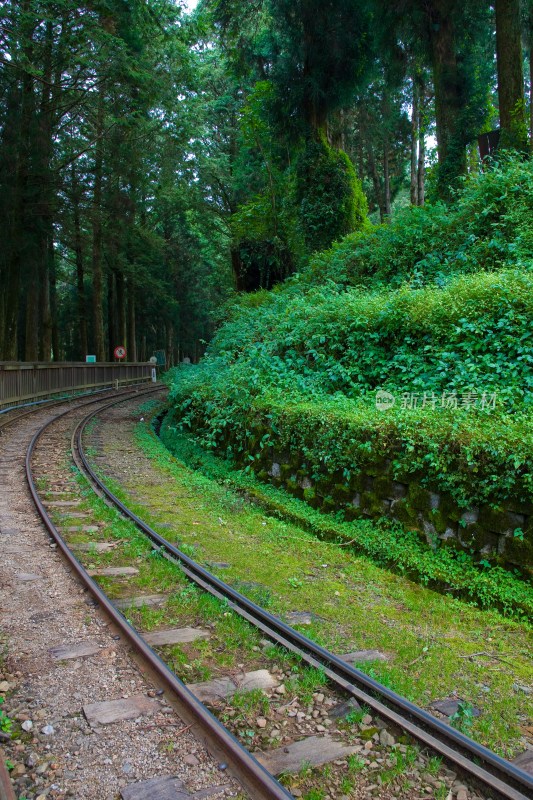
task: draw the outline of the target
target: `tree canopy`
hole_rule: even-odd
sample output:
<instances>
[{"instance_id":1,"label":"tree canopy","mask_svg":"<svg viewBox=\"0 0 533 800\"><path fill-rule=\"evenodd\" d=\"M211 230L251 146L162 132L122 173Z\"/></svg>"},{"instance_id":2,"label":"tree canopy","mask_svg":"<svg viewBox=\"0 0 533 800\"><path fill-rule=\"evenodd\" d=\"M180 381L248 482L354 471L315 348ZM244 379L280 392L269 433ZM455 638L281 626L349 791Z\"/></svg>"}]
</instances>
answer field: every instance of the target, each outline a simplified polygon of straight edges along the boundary
<instances>
[{"instance_id":1,"label":"tree canopy","mask_svg":"<svg viewBox=\"0 0 533 800\"><path fill-rule=\"evenodd\" d=\"M478 156L478 137L500 128L499 148L515 148L527 158L530 146L533 7L531 1L386 0L203 0L191 14L172 0L24 0L0 5L0 203L5 241L0 254L0 359L7 360L110 358L117 343L127 345L129 359L146 358L161 349L172 363L186 357L196 361L212 335L224 305L233 292L269 288L304 268L314 253L326 249L347 234L367 232L373 223L387 224L403 206L439 199L451 204L464 176L486 168Z\"/></svg>"}]
</instances>

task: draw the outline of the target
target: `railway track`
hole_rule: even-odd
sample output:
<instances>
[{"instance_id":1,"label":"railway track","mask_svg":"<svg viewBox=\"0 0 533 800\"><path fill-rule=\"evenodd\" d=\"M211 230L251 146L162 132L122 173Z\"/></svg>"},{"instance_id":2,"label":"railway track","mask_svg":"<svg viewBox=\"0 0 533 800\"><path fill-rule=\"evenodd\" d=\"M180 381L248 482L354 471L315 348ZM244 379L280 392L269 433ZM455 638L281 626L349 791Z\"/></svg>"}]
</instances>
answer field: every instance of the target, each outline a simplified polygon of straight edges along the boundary
<instances>
[{"instance_id":1,"label":"railway track","mask_svg":"<svg viewBox=\"0 0 533 800\"><path fill-rule=\"evenodd\" d=\"M321 670L335 687L369 708L393 726L441 756L487 795L514 800L524 800L533 794L533 781L529 775L380 684L284 623L206 570L145 523L114 495L96 473L83 448L83 433L94 418L127 399L121 398L104 405L83 416L72 435L72 451L78 467L87 477L99 494L135 524L158 550L177 565L184 575L202 589L221 600L270 639L298 656L308 664ZM76 558L53 522L39 495L33 479L32 458L35 449L57 417L35 434L26 457L26 469L32 493L40 514L48 529L69 562L102 606L127 637L178 704L183 717L201 725L212 746L225 755L252 798L278 798L291 796L223 727L168 668L132 627Z\"/></svg>"},{"instance_id":2,"label":"railway track","mask_svg":"<svg viewBox=\"0 0 533 800\"><path fill-rule=\"evenodd\" d=\"M292 797L225 728L159 658L142 637L127 621L85 569L68 546L55 525L39 495L34 476L32 461L37 445L54 425L71 413L69 409L43 425L35 434L26 453L26 472L31 493L39 513L47 529L69 563L113 622L120 630L144 662L149 671L156 674L177 707L180 715L187 723L199 728L214 750L227 760L236 776L253 799L278 800ZM95 415L123 400L113 401L85 416L74 432L72 439L72 450L76 464L81 467L86 456L79 447L77 435Z\"/></svg>"},{"instance_id":3,"label":"railway track","mask_svg":"<svg viewBox=\"0 0 533 800\"><path fill-rule=\"evenodd\" d=\"M6 566L16 552L16 561L20 553L24 552L21 539L20 517L11 514L10 510L13 504L16 512L18 500L11 497L9 484L16 482L19 459L25 450L24 441L26 428L34 423L34 419L47 415L56 406L67 406L70 410L102 401L102 395L115 391L111 388L91 391L80 394L57 397L44 401L30 402L0 410L0 481L2 488L0 495L0 525L2 557L2 567ZM15 800L15 795L6 764L12 769L16 760L16 751L25 749L18 738L15 744L15 751L9 750L9 758L4 750L0 748L0 800ZM17 726L5 713L7 706L0 706L0 741L9 748L12 729L14 737ZM3 568L0 583L0 587L11 602L4 604L4 610L11 607L14 598L11 594L12 580L9 575L9 571ZM134 385L120 391L120 397L138 396L140 385ZM3 635L0 669L7 669L4 663L6 642ZM23 585L25 580L36 579L38 575L30 574L29 569L27 574L20 575ZM0 698L0 703L4 702L5 687ZM32 568L38 566L37 562L31 564ZM24 492L17 492L18 496L22 497ZM30 738L22 729L22 735ZM9 660L13 661L13 656L9 656ZM151 383L149 391L153 391ZM12 683L11 690L16 686Z\"/></svg>"},{"instance_id":4,"label":"railway track","mask_svg":"<svg viewBox=\"0 0 533 800\"><path fill-rule=\"evenodd\" d=\"M43 409L49 409L55 406L64 405L67 403L78 403L85 398L93 398L109 392L114 390L110 387L81 394L59 397L25 403L17 406L11 406L6 408L0 409L0 435L7 430L10 426ZM130 389L124 389L127 393L131 391Z\"/></svg>"}]
</instances>

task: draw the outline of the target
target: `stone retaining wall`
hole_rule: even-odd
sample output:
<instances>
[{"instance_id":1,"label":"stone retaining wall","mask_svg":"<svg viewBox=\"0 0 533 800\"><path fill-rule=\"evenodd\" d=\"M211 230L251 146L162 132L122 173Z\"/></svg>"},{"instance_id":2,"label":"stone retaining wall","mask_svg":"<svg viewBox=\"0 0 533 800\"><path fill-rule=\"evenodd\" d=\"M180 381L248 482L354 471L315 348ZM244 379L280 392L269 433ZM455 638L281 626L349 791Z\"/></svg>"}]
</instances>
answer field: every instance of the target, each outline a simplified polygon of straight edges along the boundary
<instances>
[{"instance_id":1,"label":"stone retaining wall","mask_svg":"<svg viewBox=\"0 0 533 800\"><path fill-rule=\"evenodd\" d=\"M339 476L330 476L313 480L305 466L293 454L272 452L267 456L264 452L253 465L259 478L284 488L307 502L313 507L328 512L343 510L348 519L389 517L420 531L432 548L442 544L470 552L489 561L518 566L533 574L533 504L507 503L505 508L476 507L467 510L459 508L450 496L438 491L424 488L414 480L396 481L391 474L391 462L386 460L375 468L370 468L351 478L348 484Z\"/></svg>"}]
</instances>

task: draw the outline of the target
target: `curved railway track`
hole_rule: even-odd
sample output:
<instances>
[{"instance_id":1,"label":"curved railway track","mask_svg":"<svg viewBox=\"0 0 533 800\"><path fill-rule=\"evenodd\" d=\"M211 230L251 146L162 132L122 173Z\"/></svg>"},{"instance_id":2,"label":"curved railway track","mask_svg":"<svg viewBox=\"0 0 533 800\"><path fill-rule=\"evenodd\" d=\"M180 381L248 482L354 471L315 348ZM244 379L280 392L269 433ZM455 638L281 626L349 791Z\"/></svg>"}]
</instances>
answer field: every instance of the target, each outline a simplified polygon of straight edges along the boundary
<instances>
[{"instance_id":1,"label":"curved railway track","mask_svg":"<svg viewBox=\"0 0 533 800\"><path fill-rule=\"evenodd\" d=\"M71 413L73 409L67 409L43 425L33 436L26 454L26 473L31 494L43 522L69 564L93 595L101 607L124 635L150 672L155 673L165 687L180 715L186 722L198 728L216 753L226 759L232 772L254 800L281 800L292 797L287 791L227 730L174 674L116 608L96 582L88 573L70 549L54 524L41 499L33 475L32 458L41 437L56 423ZM76 432L97 414L110 407L129 398L121 397L87 415L76 428L72 440L72 450L75 462L81 466L82 462L77 456ZM142 394L149 394L155 390L148 390Z\"/></svg>"},{"instance_id":2,"label":"curved railway track","mask_svg":"<svg viewBox=\"0 0 533 800\"><path fill-rule=\"evenodd\" d=\"M155 531L115 496L98 476L90 463L83 446L83 432L95 416L129 398L121 397L90 412L77 425L72 436L72 452L78 466L99 493L137 526L190 580L212 595L225 601L231 609L254 625L272 640L298 655L309 664L322 670L334 686L366 705L383 718L441 756L487 794L509 800L525 800L533 795L533 779L528 774L345 662L281 621L209 572ZM73 554L50 518L34 484L32 469L32 455L41 437L58 418L69 414L70 408L39 430L34 436L26 456L26 471L32 495L44 523L71 565L102 606L179 703L181 715L198 723L213 747L226 756L235 773L253 798L285 798L291 796L211 714L170 670L125 619Z\"/></svg>"},{"instance_id":3,"label":"curved railway track","mask_svg":"<svg viewBox=\"0 0 533 800\"><path fill-rule=\"evenodd\" d=\"M108 394L113 389L101 389L90 392L52 399L45 401L31 402L0 410L0 480L2 484L1 501L1 513L2 535L2 547L6 546L6 552L2 551L2 580L0 586L4 596L12 600L11 590L13 576L5 566L13 561L12 553L23 553L24 545L20 542L16 542L14 537L19 535L20 516L14 516L12 520L8 510L9 505L14 504L18 512L22 507L19 503L24 495L17 492L15 498L10 491L10 484L15 486L17 480L23 481L15 477L17 470L17 463L25 450L25 429L34 423L33 417L39 417L49 413L54 406L68 406L69 410L86 406L96 402L102 402L102 392ZM19 760L11 749L7 759L7 751L2 748L0 752L0 800L15 800L15 795L10 775L5 765L12 769L14 760ZM134 385L120 391L120 398L138 396L140 386ZM0 734L6 748L10 746L10 727L2 727ZM10 726L14 723L7 717L3 717L5 724ZM20 430L14 430L11 437L11 429L16 427L21 422ZM28 522L27 517L22 524L26 526ZM4 701L4 688L0 702ZM4 655L4 642L2 638L2 650ZM4 609L9 608L7 603Z\"/></svg>"},{"instance_id":4,"label":"curved railway track","mask_svg":"<svg viewBox=\"0 0 533 800\"><path fill-rule=\"evenodd\" d=\"M11 406L0 410L0 435L10 426L44 408L48 409L57 405L64 405L67 403L76 403L86 397L92 397L107 392L113 391L112 387L100 389L85 393L57 398L58 397L25 403L17 406ZM124 392L131 393L131 387L121 390Z\"/></svg>"},{"instance_id":5,"label":"curved railway track","mask_svg":"<svg viewBox=\"0 0 533 800\"><path fill-rule=\"evenodd\" d=\"M5 758L2 750L0 748L0 800L16 800L16 799L11 782L8 771L5 766Z\"/></svg>"}]
</instances>

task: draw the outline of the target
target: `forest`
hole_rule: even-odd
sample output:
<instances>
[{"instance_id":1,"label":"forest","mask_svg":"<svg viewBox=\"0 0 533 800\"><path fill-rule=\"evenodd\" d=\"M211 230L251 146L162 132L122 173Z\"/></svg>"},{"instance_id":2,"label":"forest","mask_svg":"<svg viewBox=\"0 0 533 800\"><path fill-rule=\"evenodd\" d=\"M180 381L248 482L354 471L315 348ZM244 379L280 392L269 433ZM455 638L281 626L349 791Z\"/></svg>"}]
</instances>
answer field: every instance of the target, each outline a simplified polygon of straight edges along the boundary
<instances>
[{"instance_id":1,"label":"forest","mask_svg":"<svg viewBox=\"0 0 533 800\"><path fill-rule=\"evenodd\" d=\"M531 235L509 221L510 240L485 210L484 191L525 189L517 200L531 210L530 162L533 13L532 0L328 0L203 0L190 8L173 0L19 0L2 0L0 34L0 198L3 238L0 256L0 359L26 361L111 359L115 345L126 345L130 361L164 350L169 366L186 358L196 362L236 299L275 287L295 275L306 274L325 287L354 271L363 285L397 286L420 275L448 277L459 271L530 263ZM441 224L448 232L439 245Z\"/></svg>"}]
</instances>

